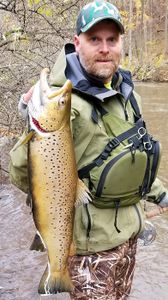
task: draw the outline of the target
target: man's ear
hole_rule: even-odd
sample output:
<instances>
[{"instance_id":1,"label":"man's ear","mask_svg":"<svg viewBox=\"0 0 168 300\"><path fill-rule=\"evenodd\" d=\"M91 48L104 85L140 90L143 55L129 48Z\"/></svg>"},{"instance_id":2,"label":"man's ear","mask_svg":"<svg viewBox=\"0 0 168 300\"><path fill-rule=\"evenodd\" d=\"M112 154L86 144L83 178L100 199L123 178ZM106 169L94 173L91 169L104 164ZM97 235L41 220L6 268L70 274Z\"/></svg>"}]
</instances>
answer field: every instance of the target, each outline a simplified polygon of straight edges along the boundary
<instances>
[{"instance_id":1,"label":"man's ear","mask_svg":"<svg viewBox=\"0 0 168 300\"><path fill-rule=\"evenodd\" d=\"M74 43L75 49L77 53L79 52L80 44L80 39L78 35L75 35L74 38Z\"/></svg>"}]
</instances>

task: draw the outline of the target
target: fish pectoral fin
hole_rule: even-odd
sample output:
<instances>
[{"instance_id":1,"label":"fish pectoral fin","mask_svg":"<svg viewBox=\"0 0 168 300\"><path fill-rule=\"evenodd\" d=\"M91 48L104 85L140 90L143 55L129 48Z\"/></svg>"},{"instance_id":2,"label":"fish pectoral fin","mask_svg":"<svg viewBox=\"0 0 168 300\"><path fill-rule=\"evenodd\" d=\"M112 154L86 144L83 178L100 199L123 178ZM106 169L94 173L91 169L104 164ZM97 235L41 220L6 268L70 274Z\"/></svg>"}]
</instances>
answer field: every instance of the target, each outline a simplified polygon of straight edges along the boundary
<instances>
[{"instance_id":1,"label":"fish pectoral fin","mask_svg":"<svg viewBox=\"0 0 168 300\"><path fill-rule=\"evenodd\" d=\"M21 146L27 144L32 137L34 136L35 132L32 128L32 130L30 130L29 134L28 132L26 136L24 135L23 134L23 138L20 139L15 145L13 149L13 151L14 151Z\"/></svg>"},{"instance_id":2,"label":"fish pectoral fin","mask_svg":"<svg viewBox=\"0 0 168 300\"><path fill-rule=\"evenodd\" d=\"M75 206L78 206L82 204L89 204L87 203L92 202L91 195L90 191L89 190L82 180L78 179L77 186L76 199Z\"/></svg>"}]
</instances>

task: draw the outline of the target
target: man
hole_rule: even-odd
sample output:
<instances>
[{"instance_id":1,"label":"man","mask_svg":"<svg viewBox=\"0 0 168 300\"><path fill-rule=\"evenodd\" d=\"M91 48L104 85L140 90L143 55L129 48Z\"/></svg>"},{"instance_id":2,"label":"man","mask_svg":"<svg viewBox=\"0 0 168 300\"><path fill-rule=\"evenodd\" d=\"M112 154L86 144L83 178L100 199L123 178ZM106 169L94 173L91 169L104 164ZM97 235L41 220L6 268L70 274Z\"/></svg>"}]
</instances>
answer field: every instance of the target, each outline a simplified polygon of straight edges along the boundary
<instances>
[{"instance_id":1,"label":"man","mask_svg":"<svg viewBox=\"0 0 168 300\"><path fill-rule=\"evenodd\" d=\"M94 1L83 7L77 19L76 34L74 38L74 45L68 43L58 58L50 76L50 84L57 87L62 86L68 77L73 83L71 122L74 144L79 175L90 189L93 196L93 203L76 208L74 227L74 240L76 245L77 255L69 259L69 268L75 288L71 295L72 299L126 299L130 292L134 271L137 237L139 233L143 231L144 223L144 215L140 200L148 192L148 199L162 206L168 206L168 192L157 178L154 182L156 170L151 169L152 177L147 171L150 167L147 163L144 154L149 152L149 161L152 153L148 150L154 149L155 142L151 141L144 127L138 127L138 139L137 137L125 142L124 134L134 130L134 124L137 119L137 124L142 122L139 108L140 102L139 96L133 90L133 86L129 72L125 72L119 68L122 46L122 35L124 31L120 15L116 7L110 3L103 1ZM12 182L24 191L28 191L27 178L26 147L22 146L18 149L19 155L11 151L11 176ZM118 159L118 165L113 172L111 155L119 148L122 143L126 143L115 157L120 157L128 153L132 163L127 159ZM27 94L23 95L18 107L24 116L26 114L26 104L31 97L32 88ZM129 166L125 167L127 163L137 170L136 177L129 172ZM105 179L104 172L104 164L109 169ZM138 159L140 156L140 165L136 167ZM108 142L112 135L113 139L110 145ZM139 187L139 180L143 181L141 187ZM108 180L102 185L103 180ZM143 177L139 179L141 172ZM150 186L153 182L150 194ZM141 148L146 146L145 151Z\"/></svg>"}]
</instances>

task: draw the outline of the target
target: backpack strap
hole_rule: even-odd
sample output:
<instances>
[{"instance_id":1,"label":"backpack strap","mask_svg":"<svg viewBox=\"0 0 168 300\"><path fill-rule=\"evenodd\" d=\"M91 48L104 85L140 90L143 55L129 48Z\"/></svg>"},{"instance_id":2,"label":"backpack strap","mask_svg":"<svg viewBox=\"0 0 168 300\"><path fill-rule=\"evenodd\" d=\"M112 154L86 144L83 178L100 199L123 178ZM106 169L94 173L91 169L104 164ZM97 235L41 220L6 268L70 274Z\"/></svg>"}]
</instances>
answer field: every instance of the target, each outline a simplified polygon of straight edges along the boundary
<instances>
[{"instance_id":1,"label":"backpack strap","mask_svg":"<svg viewBox=\"0 0 168 300\"><path fill-rule=\"evenodd\" d=\"M150 151L146 150L146 152L148 156L148 161L145 174L143 183L140 190L141 195L143 196L150 192L151 188L152 185L155 179L159 162L160 156L160 145L159 141L154 140L151 138L152 147ZM150 170L150 155L153 155L152 165ZM149 174L149 169L150 171L151 174Z\"/></svg>"},{"instance_id":2,"label":"backpack strap","mask_svg":"<svg viewBox=\"0 0 168 300\"><path fill-rule=\"evenodd\" d=\"M154 141L153 150L153 161L151 171L151 177L149 185L150 188L153 183L155 179L157 168L159 162L160 154L160 145L159 141Z\"/></svg>"},{"instance_id":3,"label":"backpack strap","mask_svg":"<svg viewBox=\"0 0 168 300\"><path fill-rule=\"evenodd\" d=\"M95 103L93 103L93 106L91 116L93 122L97 124L98 124L98 112L100 113L101 117L101 118L106 114L109 112L103 108L99 102Z\"/></svg>"},{"instance_id":4,"label":"backpack strap","mask_svg":"<svg viewBox=\"0 0 168 300\"><path fill-rule=\"evenodd\" d=\"M141 114L139 107L139 106L135 97L133 93L134 92L132 92L129 97L129 100L132 107L135 113L135 122L141 118L142 117Z\"/></svg>"},{"instance_id":5,"label":"backpack strap","mask_svg":"<svg viewBox=\"0 0 168 300\"><path fill-rule=\"evenodd\" d=\"M79 178L81 179L86 178L89 176L89 172L95 167L97 166L101 166L103 163L108 157L113 150L120 145L120 143L129 138L129 137L134 135L137 134L138 128L142 126L143 122L142 124L141 119L135 126L117 136L109 141L102 152L93 162L82 168L78 171Z\"/></svg>"},{"instance_id":6,"label":"backpack strap","mask_svg":"<svg viewBox=\"0 0 168 300\"><path fill-rule=\"evenodd\" d=\"M131 89L131 91L127 97L126 101L130 101L130 103L134 111L135 115L135 122L142 117L141 114L139 107L139 106L133 92L134 86L134 84L132 80L132 76L130 71L124 70L120 68L118 72L120 73L123 79L123 83L124 85L128 85ZM121 84L121 91L122 89L122 82Z\"/></svg>"}]
</instances>

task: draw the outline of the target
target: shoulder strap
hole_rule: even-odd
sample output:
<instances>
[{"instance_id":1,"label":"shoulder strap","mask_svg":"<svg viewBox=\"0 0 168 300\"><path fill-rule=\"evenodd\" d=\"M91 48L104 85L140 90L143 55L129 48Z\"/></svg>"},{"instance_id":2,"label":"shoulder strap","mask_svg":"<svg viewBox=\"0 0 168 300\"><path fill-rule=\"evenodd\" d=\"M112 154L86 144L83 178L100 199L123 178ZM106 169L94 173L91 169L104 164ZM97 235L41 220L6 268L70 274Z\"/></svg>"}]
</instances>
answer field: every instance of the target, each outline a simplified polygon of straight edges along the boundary
<instances>
[{"instance_id":1,"label":"shoulder strap","mask_svg":"<svg viewBox=\"0 0 168 300\"><path fill-rule=\"evenodd\" d=\"M93 122L97 124L98 124L98 111L100 114L102 118L105 114L109 113L102 107L102 106L98 101L97 103L93 103L93 106L91 116Z\"/></svg>"},{"instance_id":2,"label":"shoulder strap","mask_svg":"<svg viewBox=\"0 0 168 300\"><path fill-rule=\"evenodd\" d=\"M133 93L133 91L129 97L130 102L133 109L135 113L135 117L138 119L134 121L136 121L142 117L140 111L137 101Z\"/></svg>"},{"instance_id":3,"label":"shoulder strap","mask_svg":"<svg viewBox=\"0 0 168 300\"><path fill-rule=\"evenodd\" d=\"M123 82L127 84L131 87L132 87L132 90L130 94L129 95L128 99L130 102L133 109L135 113L136 118L135 122L136 121L141 118L141 114L140 111L139 106L133 92L134 86L134 82L133 84L131 72L126 70L120 69L119 68L119 73L121 74L123 78Z\"/></svg>"}]
</instances>

